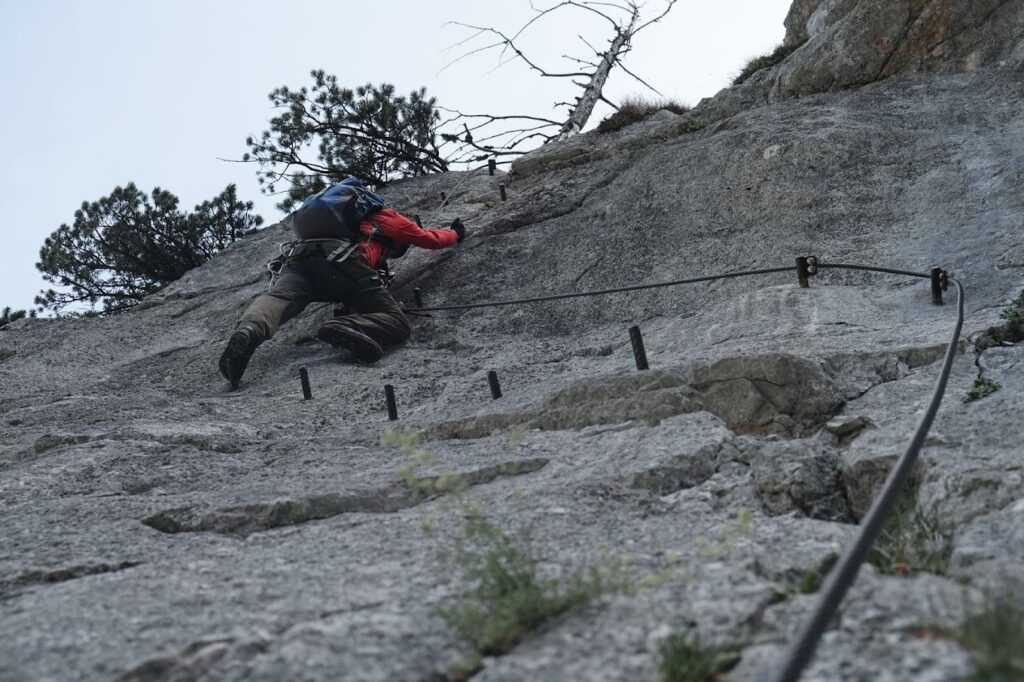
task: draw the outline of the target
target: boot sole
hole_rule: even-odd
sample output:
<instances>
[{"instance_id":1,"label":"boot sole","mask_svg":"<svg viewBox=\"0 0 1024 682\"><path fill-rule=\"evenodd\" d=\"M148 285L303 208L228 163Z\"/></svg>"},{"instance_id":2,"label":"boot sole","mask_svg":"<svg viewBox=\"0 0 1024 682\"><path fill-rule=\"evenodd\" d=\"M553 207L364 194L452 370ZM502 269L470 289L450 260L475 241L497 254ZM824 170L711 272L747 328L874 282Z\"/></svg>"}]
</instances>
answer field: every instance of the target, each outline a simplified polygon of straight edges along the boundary
<instances>
[{"instance_id":1,"label":"boot sole","mask_svg":"<svg viewBox=\"0 0 1024 682\"><path fill-rule=\"evenodd\" d=\"M335 326L324 326L317 331L317 338L333 346L344 348L352 353L358 360L369 363L377 362L382 356L383 352L379 345L367 336L353 329Z\"/></svg>"},{"instance_id":2,"label":"boot sole","mask_svg":"<svg viewBox=\"0 0 1024 682\"><path fill-rule=\"evenodd\" d=\"M252 353L249 352L249 339L234 335L229 340L228 344L219 361L219 369L221 373L230 383L232 389L237 389L240 379L244 372Z\"/></svg>"}]
</instances>

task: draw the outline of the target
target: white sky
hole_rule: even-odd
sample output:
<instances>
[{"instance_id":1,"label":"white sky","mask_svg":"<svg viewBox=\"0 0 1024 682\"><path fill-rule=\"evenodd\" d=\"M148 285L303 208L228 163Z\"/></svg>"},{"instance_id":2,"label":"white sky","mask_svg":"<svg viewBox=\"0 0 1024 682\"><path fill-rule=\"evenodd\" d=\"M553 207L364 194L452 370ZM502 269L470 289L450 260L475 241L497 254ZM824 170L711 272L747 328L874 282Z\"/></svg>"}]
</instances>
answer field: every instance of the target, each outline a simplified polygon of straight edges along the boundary
<instances>
[{"instance_id":1,"label":"white sky","mask_svg":"<svg viewBox=\"0 0 1024 682\"><path fill-rule=\"evenodd\" d=\"M277 221L276 199L259 194L254 165L225 163L217 158L241 158L247 135L262 132L273 114L266 95L281 84L295 88L310 84L309 71L317 67L337 75L342 86L389 82L404 94L423 85L443 105L470 113L527 113L555 118L553 102L572 100L579 92L567 79L541 79L518 61L495 70L497 54L476 55L441 71L460 52L446 50L469 33L445 22L456 21L514 31L532 14L527 0L381 0L371 3L348 0L39 0L0 0L0 129L5 136L0 177L0 307L31 308L34 295L47 285L34 267L43 239L72 217L83 201L94 201L131 181L148 193L157 186L175 193L187 210L235 182L240 199L253 201L267 224ZM789 0L679 0L665 19L641 33L624 64L668 97L691 105L725 87L749 58L771 51L782 39ZM600 48L610 39L606 28L577 10L565 10L536 24L524 44L531 58L555 70L566 68L560 54L587 55L578 33ZM614 72L604 92L609 100L649 93L622 71ZM611 111L604 105L591 117L591 127ZM648 0L649 14L659 13L663 0ZM540 7L551 6L555 0L535 0Z\"/></svg>"}]
</instances>

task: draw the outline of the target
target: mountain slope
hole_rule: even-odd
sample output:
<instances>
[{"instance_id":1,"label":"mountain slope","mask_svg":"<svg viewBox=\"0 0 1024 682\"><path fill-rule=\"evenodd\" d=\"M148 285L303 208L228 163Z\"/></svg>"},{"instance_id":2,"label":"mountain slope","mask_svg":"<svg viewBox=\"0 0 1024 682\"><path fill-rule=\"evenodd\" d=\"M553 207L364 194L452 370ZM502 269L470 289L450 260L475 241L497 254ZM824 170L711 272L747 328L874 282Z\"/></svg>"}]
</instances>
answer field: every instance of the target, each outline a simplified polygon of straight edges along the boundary
<instances>
[{"instance_id":1,"label":"mountain slope","mask_svg":"<svg viewBox=\"0 0 1024 682\"><path fill-rule=\"evenodd\" d=\"M456 543L467 502L479 503L493 524L510 531L529 525L544 575L559 575L628 554L637 591L609 594L540 628L502 656L488 658L473 679L641 679L655 676L657 642L676 623L694 624L705 642L731 643L742 654L732 679L757 679L814 604L791 586L809 571L827 568L917 423L954 324L954 307L931 305L928 281L826 269L801 290L790 273L555 302L432 314L414 318L413 338L374 366L352 365L311 336L330 310L313 307L259 349L238 392L231 393L216 371L215 361L239 313L268 283L261 269L289 233L279 224L245 239L128 313L107 318L21 320L0 331L0 494L4 502L0 568L0 679L429 679L469 652L437 614L465 584L437 552ZM665 112L616 133L583 135L529 154L507 174L453 173L396 183L386 194L397 208L435 225L461 215L472 235L453 252L414 252L400 262L396 294L409 304L418 286L430 306L606 288L744 269L791 266L796 255L921 271L943 266L967 289L966 339L918 475L917 503L951 535L947 575L890 576L866 566L805 679L954 679L970 670L969 655L952 642L914 634L936 605L960 605L961 579L1024 595L1020 513L1024 490L1020 409L1024 359L1020 346L975 352L972 343L1024 285L1024 80L1020 78L1021 3L1001 3L989 14L1005 44L969 73L955 60L933 72L912 63L890 77L827 92L783 91L777 83L810 64L814 36L782 64L678 117ZM401 422L429 457L414 463L389 436L382 386L396 386ZM452 473L467 490L454 497L417 494L416 484ZM819 32L832 6L834 27L855 19L857 3L812 4ZM652 370L635 371L626 328L641 325ZM980 372L1003 386L982 401L960 401ZM301 401L298 367L312 375L314 401ZM485 373L494 369L505 397L491 401Z\"/></svg>"}]
</instances>

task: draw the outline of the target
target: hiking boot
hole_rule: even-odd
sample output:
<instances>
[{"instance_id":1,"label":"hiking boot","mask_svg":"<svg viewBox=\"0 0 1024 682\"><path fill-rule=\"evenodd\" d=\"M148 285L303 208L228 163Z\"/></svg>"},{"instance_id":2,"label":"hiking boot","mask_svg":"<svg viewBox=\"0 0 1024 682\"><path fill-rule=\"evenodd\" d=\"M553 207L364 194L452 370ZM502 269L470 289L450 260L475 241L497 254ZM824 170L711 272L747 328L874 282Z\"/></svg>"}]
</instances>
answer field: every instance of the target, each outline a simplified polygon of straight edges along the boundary
<instances>
[{"instance_id":1,"label":"hiking boot","mask_svg":"<svg viewBox=\"0 0 1024 682\"><path fill-rule=\"evenodd\" d=\"M222 375L229 380L232 390L237 389L241 378L258 344L250 330L242 328L235 331L230 338L226 347L219 359L219 368Z\"/></svg>"},{"instance_id":2,"label":"hiking boot","mask_svg":"<svg viewBox=\"0 0 1024 682\"><path fill-rule=\"evenodd\" d=\"M317 338L333 346L345 348L358 360L369 363L375 362L382 357L383 351L380 345L370 337L343 321L335 319L325 323L317 332Z\"/></svg>"}]
</instances>

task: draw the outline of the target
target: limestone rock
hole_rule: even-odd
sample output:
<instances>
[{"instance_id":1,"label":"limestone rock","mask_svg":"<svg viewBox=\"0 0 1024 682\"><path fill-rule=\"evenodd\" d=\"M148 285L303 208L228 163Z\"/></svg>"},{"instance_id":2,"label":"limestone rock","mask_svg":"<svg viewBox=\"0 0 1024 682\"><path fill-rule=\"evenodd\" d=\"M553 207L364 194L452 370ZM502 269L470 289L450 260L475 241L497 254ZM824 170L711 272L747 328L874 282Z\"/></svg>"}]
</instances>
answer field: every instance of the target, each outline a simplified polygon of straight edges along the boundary
<instances>
[{"instance_id":1,"label":"limestone rock","mask_svg":"<svg viewBox=\"0 0 1024 682\"><path fill-rule=\"evenodd\" d=\"M701 396L706 409L718 415L734 430L740 432L757 432L799 435L813 430L830 417L845 402L838 388L818 365L798 357L785 354L726 358L706 365L692 367L692 385Z\"/></svg>"},{"instance_id":2,"label":"limestone rock","mask_svg":"<svg viewBox=\"0 0 1024 682\"><path fill-rule=\"evenodd\" d=\"M806 41L786 59L680 116L659 115L611 134L584 133L525 155L507 176L458 171L396 182L385 191L396 208L444 223L461 215L472 235L450 252L412 251L401 260L393 290L404 303L418 286L432 305L458 304L646 284L757 268L792 268L796 255L817 255L823 266L803 290L791 270L609 295L417 316L412 338L371 367L350 363L311 337L331 310L313 305L258 350L237 393L226 390L215 361L241 310L268 285L261 267L290 235L283 222L244 238L123 316L25 320L0 329L0 678L16 680L201 679L432 679L470 652L437 614L468 586L443 556L462 541L467 511L478 510L507 533L528 529L541 576L555 578L608 565L627 565L638 589L609 594L526 633L511 652L485 660L475 679L654 679L657 643L675 626L696 630L702 641L740 646L735 681L762 677L814 604L792 584L838 555L925 411L955 319L952 291L933 306L927 279L826 267L854 263L909 270L948 269L966 286L964 337L973 338L993 324L1024 283L1020 188L1024 178L1024 92L1020 2L799 0L787 19L787 42ZM1018 506L1024 494L1023 345L955 354L948 390L919 460L916 504L952 534L952 576L886 577L865 565L804 679L957 679L971 672L970 655L950 640L921 637L910 628L965 590L1023 591ZM635 371L627 328L641 325L651 370ZM960 401L980 371L1003 386L982 401ZM381 387L395 385L401 420L388 422ZM303 401L296 373L308 368L315 398ZM505 396L491 400L487 371L498 371Z\"/></svg>"},{"instance_id":3,"label":"limestone rock","mask_svg":"<svg viewBox=\"0 0 1024 682\"><path fill-rule=\"evenodd\" d=\"M823 443L798 441L792 442L761 443L751 461L755 490L767 514L775 515L796 512L817 519L840 522L846 522L850 520L844 493L840 485L839 458L835 452Z\"/></svg>"},{"instance_id":4,"label":"limestone rock","mask_svg":"<svg viewBox=\"0 0 1024 682\"><path fill-rule=\"evenodd\" d=\"M879 3L868 0L827 0L823 2L796 2L788 15L786 44L795 45L805 39L806 43L779 67L773 77L773 97L801 96L866 84L897 74L920 71L967 71L987 67L1019 69L1024 65L1024 3L1014 0L901 0Z\"/></svg>"}]
</instances>

